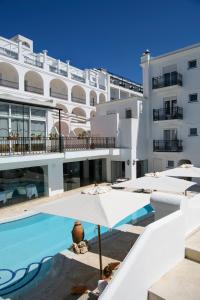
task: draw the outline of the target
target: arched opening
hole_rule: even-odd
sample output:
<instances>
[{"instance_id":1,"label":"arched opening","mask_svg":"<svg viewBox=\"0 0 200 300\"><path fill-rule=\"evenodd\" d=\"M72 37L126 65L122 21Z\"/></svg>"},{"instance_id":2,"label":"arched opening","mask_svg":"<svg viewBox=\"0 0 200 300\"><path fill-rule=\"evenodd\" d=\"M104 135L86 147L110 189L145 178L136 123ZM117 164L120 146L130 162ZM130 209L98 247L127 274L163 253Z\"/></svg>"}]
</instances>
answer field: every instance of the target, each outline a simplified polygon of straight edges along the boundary
<instances>
[{"instance_id":1,"label":"arched opening","mask_svg":"<svg viewBox=\"0 0 200 300\"><path fill-rule=\"evenodd\" d=\"M66 85L62 80L58 79L53 79L52 81L51 79L50 86L50 96L53 97L65 100L69 99L68 98L68 89Z\"/></svg>"},{"instance_id":2,"label":"arched opening","mask_svg":"<svg viewBox=\"0 0 200 300\"><path fill-rule=\"evenodd\" d=\"M75 86L72 88L71 95L71 101L74 102L84 104L86 104L86 94L83 88L79 86Z\"/></svg>"},{"instance_id":3,"label":"arched opening","mask_svg":"<svg viewBox=\"0 0 200 300\"><path fill-rule=\"evenodd\" d=\"M25 91L27 91L33 93L39 94L43 94L43 80L41 76L37 73L33 71L29 71L25 74L24 81L24 87Z\"/></svg>"},{"instance_id":4,"label":"arched opening","mask_svg":"<svg viewBox=\"0 0 200 300\"><path fill-rule=\"evenodd\" d=\"M68 113L68 110L66 106L61 104L56 104L56 108L57 108L61 109L61 113Z\"/></svg>"},{"instance_id":5,"label":"arched opening","mask_svg":"<svg viewBox=\"0 0 200 300\"><path fill-rule=\"evenodd\" d=\"M90 118L92 118L96 116L96 111L92 110L90 113Z\"/></svg>"},{"instance_id":6,"label":"arched opening","mask_svg":"<svg viewBox=\"0 0 200 300\"><path fill-rule=\"evenodd\" d=\"M75 128L74 131L75 136L79 137L83 137L86 136L86 131L82 128Z\"/></svg>"},{"instance_id":7,"label":"arched opening","mask_svg":"<svg viewBox=\"0 0 200 300\"><path fill-rule=\"evenodd\" d=\"M75 115L75 118L72 119L72 122L85 123L86 121L86 113L83 109L79 107L75 107L72 111L72 114Z\"/></svg>"},{"instance_id":8,"label":"arched opening","mask_svg":"<svg viewBox=\"0 0 200 300\"><path fill-rule=\"evenodd\" d=\"M92 91L90 93L90 106L94 106L97 105L97 96L96 92Z\"/></svg>"},{"instance_id":9,"label":"arched opening","mask_svg":"<svg viewBox=\"0 0 200 300\"><path fill-rule=\"evenodd\" d=\"M190 160L186 159L183 159L179 160L179 161L177 165L178 166L180 166L184 164L192 164L192 162Z\"/></svg>"},{"instance_id":10,"label":"arched opening","mask_svg":"<svg viewBox=\"0 0 200 300\"><path fill-rule=\"evenodd\" d=\"M101 93L99 96L99 104L102 104L106 102L106 98L104 94Z\"/></svg>"},{"instance_id":11,"label":"arched opening","mask_svg":"<svg viewBox=\"0 0 200 300\"><path fill-rule=\"evenodd\" d=\"M10 64L1 62L0 65L0 86L2 86L17 89L19 88L19 78L17 70L11 65Z\"/></svg>"},{"instance_id":12,"label":"arched opening","mask_svg":"<svg viewBox=\"0 0 200 300\"><path fill-rule=\"evenodd\" d=\"M69 127L67 123L63 121L61 121L61 134L64 138L65 137L69 136ZM55 134L59 135L59 122L57 121L54 125L54 127L52 129L52 133L57 133Z\"/></svg>"}]
</instances>

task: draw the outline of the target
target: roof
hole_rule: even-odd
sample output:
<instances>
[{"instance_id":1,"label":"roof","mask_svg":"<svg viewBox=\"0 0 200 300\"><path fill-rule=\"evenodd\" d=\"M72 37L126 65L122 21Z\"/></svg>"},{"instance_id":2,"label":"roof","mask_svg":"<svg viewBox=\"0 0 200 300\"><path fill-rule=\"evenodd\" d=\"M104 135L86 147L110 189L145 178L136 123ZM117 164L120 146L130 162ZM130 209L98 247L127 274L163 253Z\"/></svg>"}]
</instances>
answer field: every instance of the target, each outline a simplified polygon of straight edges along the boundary
<instances>
[{"instance_id":1,"label":"roof","mask_svg":"<svg viewBox=\"0 0 200 300\"><path fill-rule=\"evenodd\" d=\"M155 57L151 57L151 61L154 60L161 59L167 56L174 55L179 53L188 51L192 49L194 49L200 47L200 43L195 44L191 45L175 50L170 52L168 52L166 53Z\"/></svg>"}]
</instances>

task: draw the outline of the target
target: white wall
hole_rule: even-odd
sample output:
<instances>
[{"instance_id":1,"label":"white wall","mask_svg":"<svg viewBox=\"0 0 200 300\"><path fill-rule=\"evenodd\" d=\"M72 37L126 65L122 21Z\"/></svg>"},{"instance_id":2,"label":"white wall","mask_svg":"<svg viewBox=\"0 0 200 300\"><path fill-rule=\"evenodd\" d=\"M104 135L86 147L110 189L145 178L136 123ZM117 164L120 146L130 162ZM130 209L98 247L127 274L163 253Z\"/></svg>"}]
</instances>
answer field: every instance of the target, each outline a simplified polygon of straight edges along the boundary
<instances>
[{"instance_id":1,"label":"white wall","mask_svg":"<svg viewBox=\"0 0 200 300\"><path fill-rule=\"evenodd\" d=\"M195 165L200 167L200 160L198 150L200 146L200 141L199 137L189 137L189 128L197 128L199 135L200 133L199 113L200 109L200 89L199 85L200 69L200 63L199 59L200 51L200 45L192 47L188 47L186 50L182 49L170 54L152 58L149 61L149 55L143 56L141 59L143 71L144 88L145 94L150 104L149 114L150 126L151 131L150 136L151 143L149 149L150 162L155 158L162 159L162 168L165 169L167 164L167 160L173 160L176 166L180 159L188 159ZM177 153L153 153L153 139L163 139L163 129L177 128L178 132L178 138L183 141L183 152ZM183 107L183 120L174 120L153 122L153 109L163 108L163 97L177 97L177 106ZM182 74L183 78L183 86L174 86L156 89L152 89L152 77L156 77L163 74L163 68L171 66L171 65L175 65L178 72ZM193 93L197 93L199 102L189 103L189 94ZM188 69L188 60L197 59L197 68L192 69Z\"/></svg>"},{"instance_id":2,"label":"white wall","mask_svg":"<svg viewBox=\"0 0 200 300\"><path fill-rule=\"evenodd\" d=\"M154 283L163 275L184 258L184 218L181 211L178 211L170 215L149 225L148 226L136 242L121 265L121 266L111 282L99 299L104 300L109 300L113 299L118 300L124 299L146 300L149 288Z\"/></svg>"}]
</instances>

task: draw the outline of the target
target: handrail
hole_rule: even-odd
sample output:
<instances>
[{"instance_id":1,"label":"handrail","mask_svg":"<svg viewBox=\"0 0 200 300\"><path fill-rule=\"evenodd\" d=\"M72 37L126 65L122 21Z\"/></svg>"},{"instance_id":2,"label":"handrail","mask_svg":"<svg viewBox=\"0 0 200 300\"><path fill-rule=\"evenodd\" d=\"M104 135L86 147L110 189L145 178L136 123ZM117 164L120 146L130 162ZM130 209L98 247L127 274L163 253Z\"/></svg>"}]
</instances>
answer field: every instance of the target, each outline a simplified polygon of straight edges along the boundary
<instances>
[{"instance_id":1,"label":"handrail","mask_svg":"<svg viewBox=\"0 0 200 300\"><path fill-rule=\"evenodd\" d=\"M14 292L22 288L31 282L39 273L41 269L43 262L47 259L53 258L53 256L46 256L42 258L40 262L37 262L31 263L25 268L20 268L15 271L13 271L9 269L0 269L0 272L5 270L10 272L12 275L12 277L8 280L3 283L0 284L0 286L4 285L10 282L16 277L18 272L22 270L25 270L25 272L23 276L22 277L11 284L2 288L0 288L0 296L4 296ZM30 270L31 266L36 265L38 264L38 269L36 273L26 282L20 286L21 287L15 287L16 286L18 284L26 277ZM5 291L10 288L14 286L15 288L10 291Z\"/></svg>"}]
</instances>

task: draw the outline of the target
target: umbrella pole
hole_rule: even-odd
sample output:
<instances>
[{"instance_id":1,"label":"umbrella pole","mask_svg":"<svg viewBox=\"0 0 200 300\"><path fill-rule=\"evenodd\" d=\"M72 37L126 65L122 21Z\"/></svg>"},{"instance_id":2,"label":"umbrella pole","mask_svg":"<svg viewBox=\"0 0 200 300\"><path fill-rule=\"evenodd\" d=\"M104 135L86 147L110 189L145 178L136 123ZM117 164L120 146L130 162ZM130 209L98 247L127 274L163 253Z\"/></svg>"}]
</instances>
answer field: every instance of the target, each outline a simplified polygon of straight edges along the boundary
<instances>
[{"instance_id":1,"label":"umbrella pole","mask_svg":"<svg viewBox=\"0 0 200 300\"><path fill-rule=\"evenodd\" d=\"M102 279L103 270L102 269L102 259L101 244L101 234L100 225L98 225L98 237L99 251L99 258L100 272L100 279Z\"/></svg>"}]
</instances>

